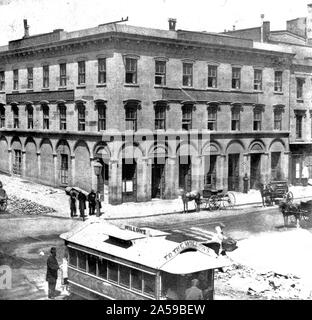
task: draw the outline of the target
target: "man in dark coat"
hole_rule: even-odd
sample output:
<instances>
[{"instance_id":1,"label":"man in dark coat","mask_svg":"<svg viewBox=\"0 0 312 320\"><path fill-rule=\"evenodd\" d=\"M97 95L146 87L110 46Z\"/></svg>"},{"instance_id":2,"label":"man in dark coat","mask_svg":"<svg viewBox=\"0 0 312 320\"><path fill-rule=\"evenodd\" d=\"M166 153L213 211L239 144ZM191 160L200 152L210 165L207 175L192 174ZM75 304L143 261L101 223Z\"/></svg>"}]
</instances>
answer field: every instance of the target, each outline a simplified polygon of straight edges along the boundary
<instances>
[{"instance_id":1,"label":"man in dark coat","mask_svg":"<svg viewBox=\"0 0 312 320\"><path fill-rule=\"evenodd\" d=\"M78 195L79 207L80 212L80 216L84 222L85 219L85 216L86 202L87 199L84 193L80 192Z\"/></svg>"},{"instance_id":2,"label":"man in dark coat","mask_svg":"<svg viewBox=\"0 0 312 320\"><path fill-rule=\"evenodd\" d=\"M97 198L96 194L93 189L92 189L88 196L89 208L89 216L94 215L95 211L96 203L96 196Z\"/></svg>"},{"instance_id":3,"label":"man in dark coat","mask_svg":"<svg viewBox=\"0 0 312 320\"><path fill-rule=\"evenodd\" d=\"M57 278L57 272L59 268L59 266L56 257L56 248L54 247L52 247L50 251L51 253L47 261L47 269L46 280L48 283L49 289L48 293L48 297L51 299L54 299L56 295L55 294L55 290Z\"/></svg>"},{"instance_id":4,"label":"man in dark coat","mask_svg":"<svg viewBox=\"0 0 312 320\"><path fill-rule=\"evenodd\" d=\"M76 207L76 193L72 190L71 190L69 195L70 197L70 213L71 217L77 216L76 215L77 210Z\"/></svg>"}]
</instances>

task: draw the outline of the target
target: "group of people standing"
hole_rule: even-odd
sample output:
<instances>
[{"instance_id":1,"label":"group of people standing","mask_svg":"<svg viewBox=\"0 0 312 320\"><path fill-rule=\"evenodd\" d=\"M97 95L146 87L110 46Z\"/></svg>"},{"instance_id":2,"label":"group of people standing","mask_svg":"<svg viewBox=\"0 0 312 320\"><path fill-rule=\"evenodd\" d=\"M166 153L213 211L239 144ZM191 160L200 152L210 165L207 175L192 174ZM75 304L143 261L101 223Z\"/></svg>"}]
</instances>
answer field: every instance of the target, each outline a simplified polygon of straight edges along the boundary
<instances>
[{"instance_id":1,"label":"group of people standing","mask_svg":"<svg viewBox=\"0 0 312 320\"><path fill-rule=\"evenodd\" d=\"M78 204L79 208L80 216L84 222L85 217L86 203L88 200L89 211L89 215L91 216L95 214L95 211L98 204L100 210L101 208L101 203L99 195L99 193L94 193L96 192L92 189L90 193L89 193L87 197L83 192L79 192L73 189L69 192L70 202L70 216L73 217L79 216L77 214L77 208L76 203L78 199Z\"/></svg>"}]
</instances>

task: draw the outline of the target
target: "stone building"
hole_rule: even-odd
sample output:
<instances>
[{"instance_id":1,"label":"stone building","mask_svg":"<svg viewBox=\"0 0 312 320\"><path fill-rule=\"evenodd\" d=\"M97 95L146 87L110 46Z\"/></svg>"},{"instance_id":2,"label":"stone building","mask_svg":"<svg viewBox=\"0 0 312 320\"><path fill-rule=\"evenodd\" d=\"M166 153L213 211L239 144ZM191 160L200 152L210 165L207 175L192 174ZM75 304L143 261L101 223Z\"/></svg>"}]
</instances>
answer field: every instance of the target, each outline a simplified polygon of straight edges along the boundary
<instances>
[{"instance_id":1,"label":"stone building","mask_svg":"<svg viewBox=\"0 0 312 320\"><path fill-rule=\"evenodd\" d=\"M73 184L87 190L98 187L106 202L116 204L128 201L146 201L152 198L175 198L180 188L201 190L206 185L219 189L242 191L245 172L250 178L250 187L254 189L259 180L288 179L289 153L289 95L292 52L273 44L266 44L233 36L175 29L176 20L169 19L169 30L159 30L112 23L74 32L66 32L60 29L46 34L29 36L26 29L24 37L0 48L0 170L45 184L63 187ZM96 162L102 163L102 172L98 180L93 167Z\"/></svg>"},{"instance_id":2,"label":"stone building","mask_svg":"<svg viewBox=\"0 0 312 320\"><path fill-rule=\"evenodd\" d=\"M231 31L225 33L229 35L257 41L261 41L279 46L281 50L292 50L294 56L291 67L290 86L290 120L290 130L289 143L290 149L289 178L292 184L298 185L307 183L307 178L312 178L312 80L312 4L307 4L307 16L286 21L286 30L270 31L270 22L264 22L262 26L248 29Z\"/></svg>"}]
</instances>

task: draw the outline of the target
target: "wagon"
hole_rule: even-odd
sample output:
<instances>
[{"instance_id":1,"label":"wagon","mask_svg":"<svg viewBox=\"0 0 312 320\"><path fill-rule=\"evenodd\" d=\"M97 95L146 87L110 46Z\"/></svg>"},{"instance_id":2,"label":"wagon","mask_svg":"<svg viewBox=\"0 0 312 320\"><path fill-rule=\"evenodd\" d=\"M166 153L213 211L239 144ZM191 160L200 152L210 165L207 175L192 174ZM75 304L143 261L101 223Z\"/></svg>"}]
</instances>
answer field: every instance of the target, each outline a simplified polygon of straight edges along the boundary
<instances>
[{"instance_id":1,"label":"wagon","mask_svg":"<svg viewBox=\"0 0 312 320\"><path fill-rule=\"evenodd\" d=\"M293 195L291 191L289 191L289 189L287 181L272 181L267 184L265 188L263 189L262 194L265 204L270 205L271 205L281 202L279 201L292 202L293 200Z\"/></svg>"},{"instance_id":2,"label":"wagon","mask_svg":"<svg viewBox=\"0 0 312 320\"><path fill-rule=\"evenodd\" d=\"M288 201L288 202L284 200L284 201L280 202L279 207L280 210L283 215L285 228L288 224L288 218L290 217L295 222L297 227L301 226L300 225L300 221L309 219L312 212L312 200L305 202L302 201L298 204L293 203Z\"/></svg>"},{"instance_id":3,"label":"wagon","mask_svg":"<svg viewBox=\"0 0 312 320\"><path fill-rule=\"evenodd\" d=\"M214 190L210 189L203 189L202 194L201 203L204 204L205 208L211 210L216 210L228 208L232 209L236 202L236 201L234 193L230 192L224 192L223 189Z\"/></svg>"}]
</instances>

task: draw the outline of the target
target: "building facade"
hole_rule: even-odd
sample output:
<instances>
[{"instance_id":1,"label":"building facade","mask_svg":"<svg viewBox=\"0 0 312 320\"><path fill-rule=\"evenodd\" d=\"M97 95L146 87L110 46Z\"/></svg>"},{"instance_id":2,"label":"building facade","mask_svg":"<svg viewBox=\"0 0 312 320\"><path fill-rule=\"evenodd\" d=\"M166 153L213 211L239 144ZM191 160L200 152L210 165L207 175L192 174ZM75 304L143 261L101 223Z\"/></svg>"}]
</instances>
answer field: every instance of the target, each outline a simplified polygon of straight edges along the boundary
<instances>
[{"instance_id":1,"label":"building facade","mask_svg":"<svg viewBox=\"0 0 312 320\"><path fill-rule=\"evenodd\" d=\"M292 53L272 44L266 46L252 40L225 35L175 30L175 21L171 20L169 30L160 30L113 24L109 24L75 32L56 30L47 34L32 36L9 42L8 46L0 48L0 170L45 184L61 187L75 185L87 190L99 188L105 202L116 204L129 201L147 201L153 198L175 198L181 188L202 190L206 185L218 189L242 191L245 173L249 177L251 189L260 181L265 182L272 179L288 179L289 155L289 99ZM100 177L95 176L94 165L97 161L102 164Z\"/></svg>"}]
</instances>

